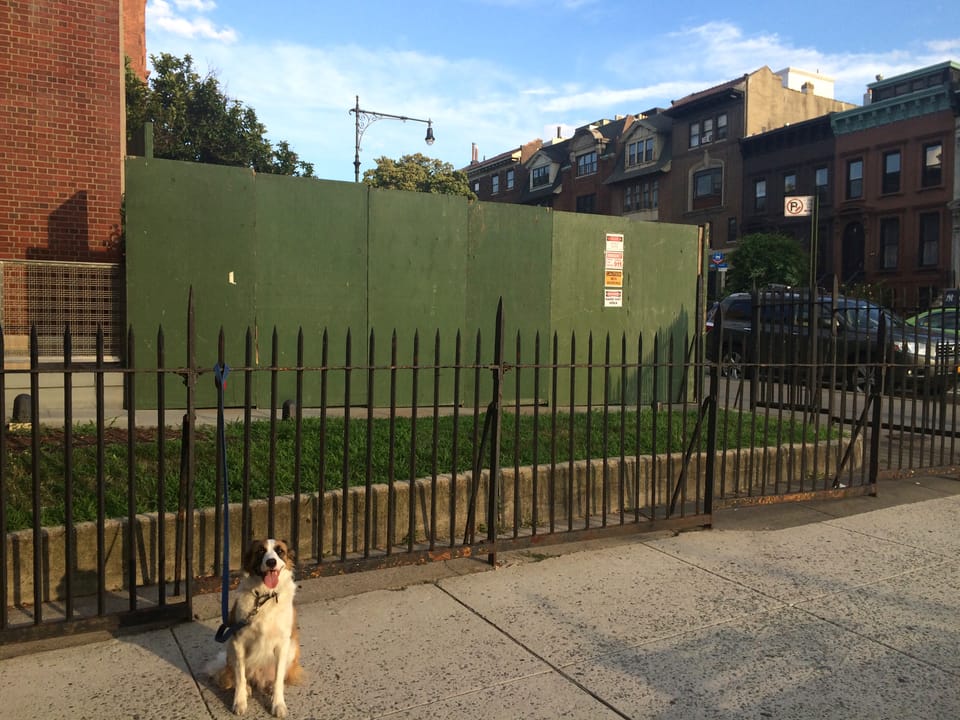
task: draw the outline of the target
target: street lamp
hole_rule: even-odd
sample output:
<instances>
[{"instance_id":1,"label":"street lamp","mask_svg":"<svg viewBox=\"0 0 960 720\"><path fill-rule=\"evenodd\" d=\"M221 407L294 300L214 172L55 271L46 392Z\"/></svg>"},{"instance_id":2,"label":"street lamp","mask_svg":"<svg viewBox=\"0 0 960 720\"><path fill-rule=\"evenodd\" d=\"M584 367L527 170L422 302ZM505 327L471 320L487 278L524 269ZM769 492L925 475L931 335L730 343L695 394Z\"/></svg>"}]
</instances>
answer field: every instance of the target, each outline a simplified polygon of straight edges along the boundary
<instances>
[{"instance_id":1,"label":"street lamp","mask_svg":"<svg viewBox=\"0 0 960 720\"><path fill-rule=\"evenodd\" d=\"M413 121L427 124L425 141L428 146L432 146L435 140L432 125L432 120L427 120L399 115L364 110L359 107L359 98L357 95L355 107L348 111L354 114L356 131L355 138L355 158L354 162L355 172L355 182L360 182L360 161L359 156L361 137L368 126L379 119L395 119L403 121Z\"/></svg>"}]
</instances>

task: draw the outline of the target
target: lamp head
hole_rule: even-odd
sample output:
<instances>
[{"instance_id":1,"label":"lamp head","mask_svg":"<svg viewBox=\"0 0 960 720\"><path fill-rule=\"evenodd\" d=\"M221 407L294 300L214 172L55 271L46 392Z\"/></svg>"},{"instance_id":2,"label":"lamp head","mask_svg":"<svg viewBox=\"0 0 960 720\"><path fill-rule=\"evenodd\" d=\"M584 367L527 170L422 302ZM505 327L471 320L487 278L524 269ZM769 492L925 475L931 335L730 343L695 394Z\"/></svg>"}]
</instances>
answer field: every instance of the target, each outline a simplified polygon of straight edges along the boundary
<instances>
[{"instance_id":1,"label":"lamp head","mask_svg":"<svg viewBox=\"0 0 960 720\"><path fill-rule=\"evenodd\" d=\"M428 120L428 126L425 138L425 141L428 146L433 146L435 139L432 127L432 122Z\"/></svg>"}]
</instances>

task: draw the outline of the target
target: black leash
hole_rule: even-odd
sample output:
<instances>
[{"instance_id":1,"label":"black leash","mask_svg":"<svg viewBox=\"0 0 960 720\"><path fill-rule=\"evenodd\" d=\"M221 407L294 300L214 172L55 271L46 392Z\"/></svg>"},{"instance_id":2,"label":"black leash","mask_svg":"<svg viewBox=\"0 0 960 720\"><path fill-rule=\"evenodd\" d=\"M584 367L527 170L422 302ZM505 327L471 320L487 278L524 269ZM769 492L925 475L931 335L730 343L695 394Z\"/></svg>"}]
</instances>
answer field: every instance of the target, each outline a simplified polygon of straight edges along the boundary
<instances>
[{"instance_id":1,"label":"black leash","mask_svg":"<svg viewBox=\"0 0 960 720\"><path fill-rule=\"evenodd\" d=\"M222 643L247 624L248 620L239 621L232 625L229 624L229 597L230 575L229 565L230 549L229 530L230 526L229 517L229 491L227 466L224 409L224 394L229 367L218 363L214 368L214 373L218 397L217 429L219 441L222 465L223 499L223 529L222 590L221 594L222 622L215 636L216 641ZM254 612L263 604L258 599L258 603Z\"/></svg>"}]
</instances>

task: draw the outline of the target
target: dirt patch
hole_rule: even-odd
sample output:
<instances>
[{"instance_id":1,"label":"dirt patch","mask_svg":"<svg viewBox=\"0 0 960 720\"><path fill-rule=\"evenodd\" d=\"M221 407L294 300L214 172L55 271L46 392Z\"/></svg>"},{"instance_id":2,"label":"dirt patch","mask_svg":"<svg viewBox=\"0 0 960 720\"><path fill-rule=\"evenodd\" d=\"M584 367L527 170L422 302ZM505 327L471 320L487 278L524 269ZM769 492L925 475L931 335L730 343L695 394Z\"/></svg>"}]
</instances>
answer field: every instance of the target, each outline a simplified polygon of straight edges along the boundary
<instances>
[{"instance_id":1,"label":"dirt patch","mask_svg":"<svg viewBox=\"0 0 960 720\"><path fill-rule=\"evenodd\" d=\"M6 434L6 448L12 452L28 451L32 448L33 438L32 431L28 429L8 430ZM43 445L64 447L66 434L62 428L52 428L48 426L42 426L39 432L39 442ZM102 433L104 445L127 445L129 435L126 428L108 427ZM71 440L73 447L85 447L94 446L99 442L96 431L80 431L74 430ZM134 442L138 444L156 442L158 434L156 427L136 428ZM180 429L168 428L165 433L166 440L179 440L181 436Z\"/></svg>"}]
</instances>

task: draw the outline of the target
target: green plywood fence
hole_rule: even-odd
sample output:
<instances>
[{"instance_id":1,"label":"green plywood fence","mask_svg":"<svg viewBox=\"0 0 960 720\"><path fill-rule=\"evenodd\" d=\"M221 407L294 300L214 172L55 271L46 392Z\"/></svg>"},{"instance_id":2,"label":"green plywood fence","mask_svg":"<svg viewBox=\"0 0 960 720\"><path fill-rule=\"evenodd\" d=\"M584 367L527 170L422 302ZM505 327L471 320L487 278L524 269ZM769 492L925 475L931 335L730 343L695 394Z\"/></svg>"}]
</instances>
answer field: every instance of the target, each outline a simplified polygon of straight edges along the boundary
<instances>
[{"instance_id":1,"label":"green plywood fence","mask_svg":"<svg viewBox=\"0 0 960 720\"><path fill-rule=\"evenodd\" d=\"M497 303L503 298L505 360L520 367L505 376L504 395L512 402L518 390L525 403L533 399L534 342L540 333L542 365L551 363L555 337L560 361L585 363L592 333L594 362L601 362L608 333L617 365L624 333L628 342L628 363L637 361L637 336L643 333L643 357L649 362L658 333L663 360L672 342L677 361L683 356L684 337L694 331L698 253L697 227L635 222L625 218L555 212L543 208L476 202L460 197L370 189L359 184L265 175L240 169L133 157L127 161L126 254L128 324L135 329L135 366L156 368L157 329L163 327L167 366L186 363L186 307L192 287L197 317L197 364L204 369L217 363L217 336L223 327L228 366L243 367L247 332L253 340L253 367L285 367L297 366L298 333L302 333L305 407L319 404L319 379L324 333L327 339L328 404L342 405L346 396L345 349L349 332L351 364L367 364L372 339L374 365L390 367L395 346L398 367L414 365L414 334L419 338L418 364L432 364L439 335L441 403L452 403L455 339L461 333L461 363L472 363L479 337L484 364L492 360ZM606 234L623 235L623 307L604 307ZM278 373L276 398L272 401L270 373L255 372L253 403L264 408L295 396L295 373ZM350 373L350 404L368 403L365 373ZM389 404L389 373L379 372L371 405ZM413 398L409 372L398 374L397 405L409 405ZM243 403L243 377L230 378L226 400L235 406ZM141 381L136 388L137 407L153 407L156 391ZM200 383L200 406L216 403L213 377ZM418 402L433 402L432 376L420 382ZM628 398L640 382L649 391L653 379L627 375ZM461 400L472 401L473 374L461 379ZM167 388L167 404L183 404L183 388ZM559 380L556 402L569 403L569 381ZM603 373L594 373L593 400L602 399ZM575 387L576 403L586 398L585 374ZM550 383L542 376L539 401L549 399ZM490 374L481 374L482 397L489 397ZM621 388L618 370L611 368L611 387ZM666 397L666 374L661 372L659 397Z\"/></svg>"}]
</instances>

